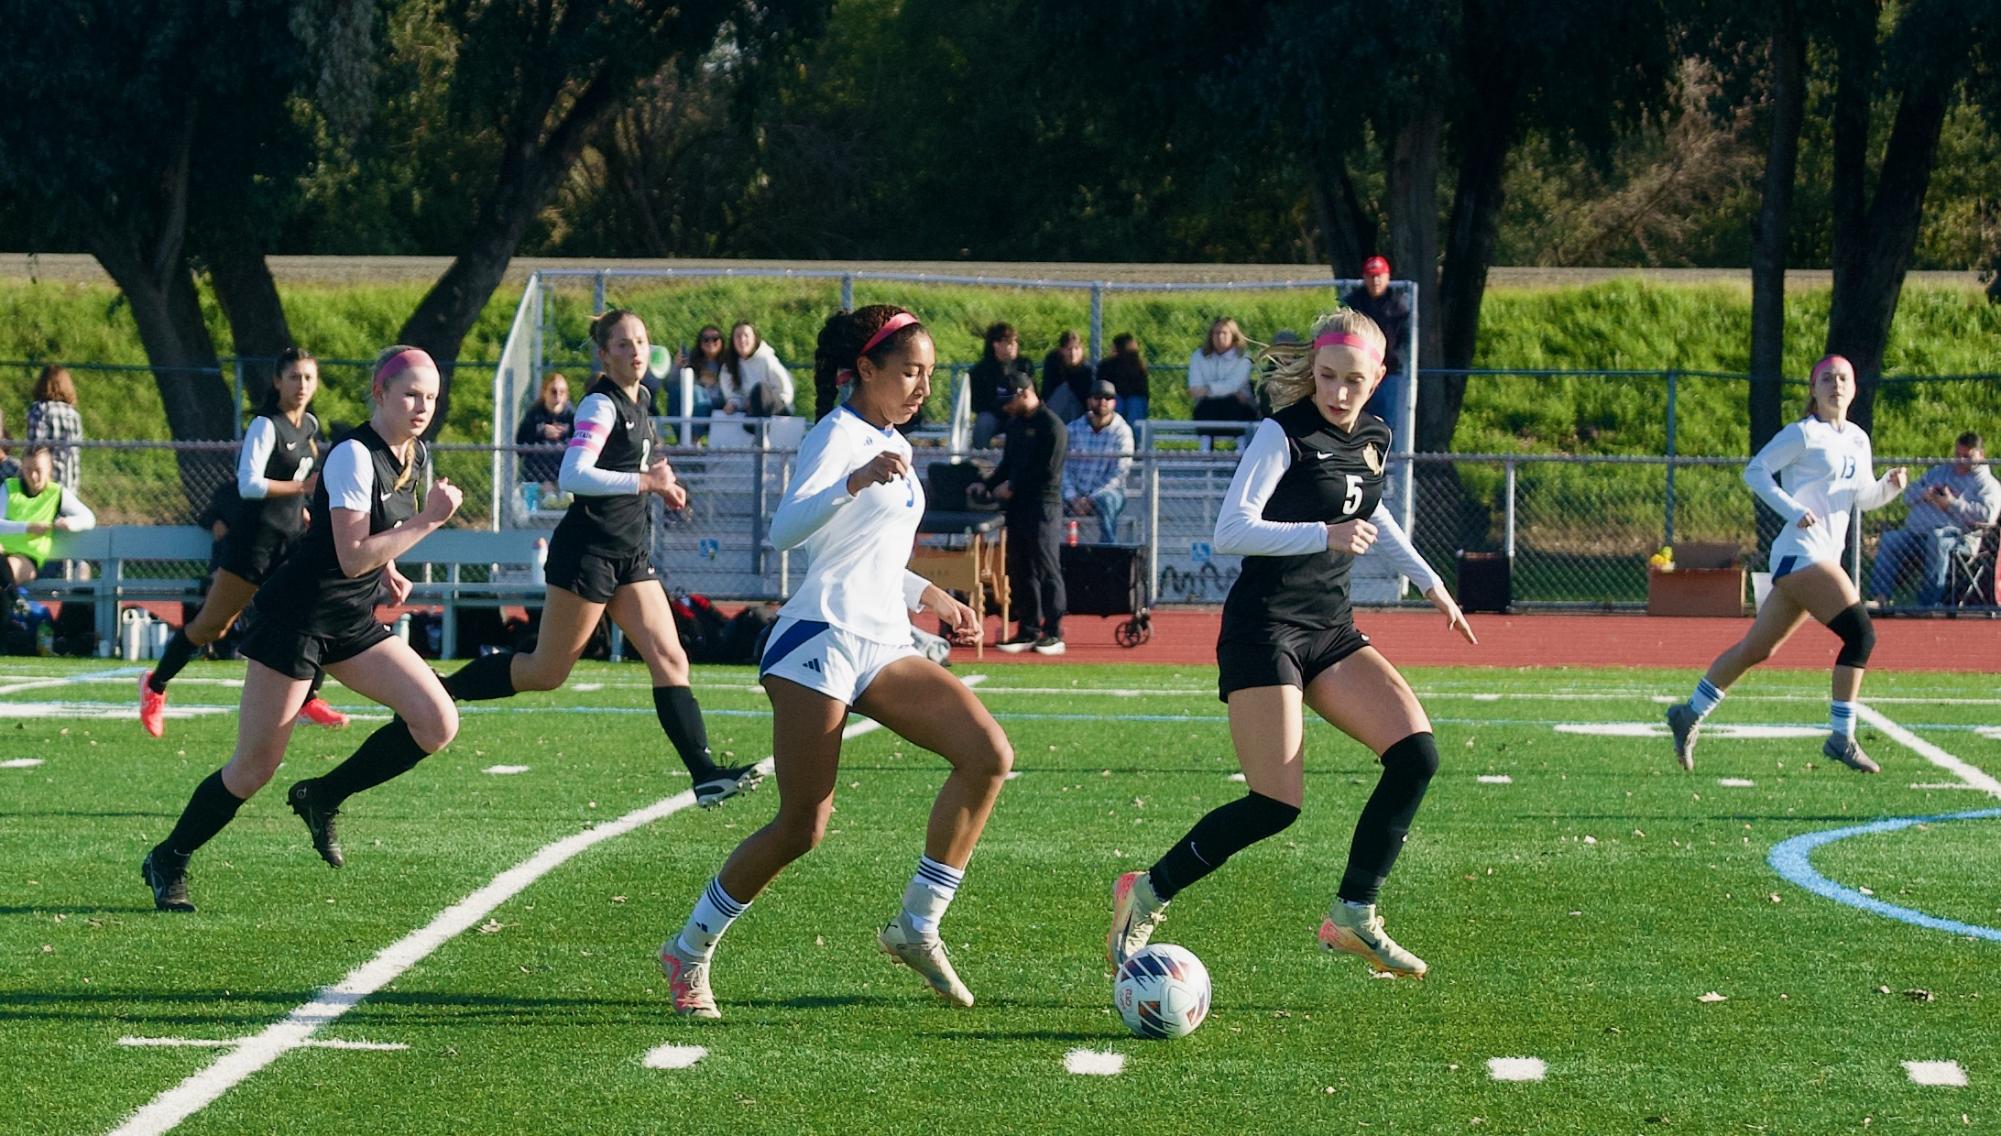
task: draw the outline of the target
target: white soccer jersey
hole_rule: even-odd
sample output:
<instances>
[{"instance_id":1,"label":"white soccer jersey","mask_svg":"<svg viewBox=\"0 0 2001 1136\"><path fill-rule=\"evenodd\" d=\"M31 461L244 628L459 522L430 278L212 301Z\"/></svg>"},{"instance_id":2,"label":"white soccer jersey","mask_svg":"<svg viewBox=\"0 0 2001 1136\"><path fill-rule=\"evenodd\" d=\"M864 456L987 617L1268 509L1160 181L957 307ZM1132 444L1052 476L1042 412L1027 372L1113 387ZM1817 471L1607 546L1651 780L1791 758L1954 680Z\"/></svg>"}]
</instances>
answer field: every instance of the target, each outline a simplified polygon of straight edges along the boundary
<instances>
[{"instance_id":1,"label":"white soccer jersey","mask_svg":"<svg viewBox=\"0 0 2001 1136\"><path fill-rule=\"evenodd\" d=\"M858 495L849 496L846 483L851 474L885 451L911 457L911 445L895 429L877 429L844 405L822 419L803 439L793 476L772 519L769 537L778 550L802 547L811 560L803 582L781 609L780 616L828 623L860 637L883 643L909 643L911 626L908 612L917 608L928 581L907 569L926 498L914 472L892 482L868 486Z\"/></svg>"},{"instance_id":2,"label":"white soccer jersey","mask_svg":"<svg viewBox=\"0 0 2001 1136\"><path fill-rule=\"evenodd\" d=\"M1776 572L1786 556L1796 558L1795 566L1813 561L1838 560L1846 541L1853 509L1873 510L1896 498L1895 491L1873 475L1871 442L1858 425L1845 422L1835 425L1809 415L1782 428L1744 469L1744 481L1788 523L1771 547L1770 561ZM1802 529L1796 522L1810 511L1817 519L1813 527Z\"/></svg>"}]
</instances>

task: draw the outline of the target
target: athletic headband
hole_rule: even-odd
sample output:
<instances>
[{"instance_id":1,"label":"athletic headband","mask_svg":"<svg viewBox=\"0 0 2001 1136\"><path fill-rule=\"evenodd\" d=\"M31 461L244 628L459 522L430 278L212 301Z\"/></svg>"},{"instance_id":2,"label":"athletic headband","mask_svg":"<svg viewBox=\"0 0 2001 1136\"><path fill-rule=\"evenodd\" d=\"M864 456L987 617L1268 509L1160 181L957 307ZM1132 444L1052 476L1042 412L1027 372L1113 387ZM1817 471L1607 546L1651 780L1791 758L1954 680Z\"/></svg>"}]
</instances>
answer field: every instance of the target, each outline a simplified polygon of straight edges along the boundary
<instances>
[{"instance_id":1,"label":"athletic headband","mask_svg":"<svg viewBox=\"0 0 2001 1136\"><path fill-rule=\"evenodd\" d=\"M1810 382L1816 381L1837 362L1849 364L1851 372L1854 366L1843 356L1838 354L1828 354L1816 363L1810 373Z\"/></svg>"},{"instance_id":2,"label":"athletic headband","mask_svg":"<svg viewBox=\"0 0 2001 1136\"><path fill-rule=\"evenodd\" d=\"M436 364L428 353L419 348L408 348L393 355L382 363L376 370L373 381L375 387L379 389L395 378L412 369L421 366L436 370Z\"/></svg>"},{"instance_id":3,"label":"athletic headband","mask_svg":"<svg viewBox=\"0 0 2001 1136\"><path fill-rule=\"evenodd\" d=\"M858 354L866 355L891 335L905 327L919 323L918 317L908 312L901 312L892 317L875 333L866 341Z\"/></svg>"},{"instance_id":4,"label":"athletic headband","mask_svg":"<svg viewBox=\"0 0 2001 1136\"><path fill-rule=\"evenodd\" d=\"M1378 366L1383 361L1381 352L1367 339L1354 333L1338 331L1330 331L1321 334L1312 341L1311 348L1315 351L1328 346L1348 346L1361 350Z\"/></svg>"}]
</instances>

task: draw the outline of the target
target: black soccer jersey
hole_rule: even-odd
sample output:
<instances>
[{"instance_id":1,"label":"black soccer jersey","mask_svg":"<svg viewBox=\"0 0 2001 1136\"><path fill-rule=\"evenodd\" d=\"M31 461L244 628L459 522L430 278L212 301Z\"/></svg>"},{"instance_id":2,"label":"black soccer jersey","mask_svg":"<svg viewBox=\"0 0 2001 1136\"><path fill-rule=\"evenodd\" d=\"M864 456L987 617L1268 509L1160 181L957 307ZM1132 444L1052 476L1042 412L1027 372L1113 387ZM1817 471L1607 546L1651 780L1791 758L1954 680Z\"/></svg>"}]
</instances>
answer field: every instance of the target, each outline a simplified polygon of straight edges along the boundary
<instances>
[{"instance_id":1,"label":"black soccer jersey","mask_svg":"<svg viewBox=\"0 0 2001 1136\"><path fill-rule=\"evenodd\" d=\"M318 458L318 421L308 412L296 427L282 414L261 415L253 420L245 435L238 468L238 492L242 500L230 524L252 532L261 529L286 540L305 532L305 501L297 496L254 496L254 488L260 481L265 484L306 480L315 469Z\"/></svg>"},{"instance_id":2,"label":"black soccer jersey","mask_svg":"<svg viewBox=\"0 0 2001 1136\"><path fill-rule=\"evenodd\" d=\"M570 448L594 455L596 469L609 473L638 474L647 468L659 443L651 413L651 396L641 387L637 403L609 378L601 375L578 405ZM606 495L576 494L551 539L551 559L561 551L616 558L639 554L650 548L651 517L647 495L636 491Z\"/></svg>"},{"instance_id":3,"label":"black soccer jersey","mask_svg":"<svg viewBox=\"0 0 2001 1136\"><path fill-rule=\"evenodd\" d=\"M1288 462L1264 502L1260 516L1265 521L1331 523L1372 516L1381 500L1390 433L1383 421L1364 413L1350 432L1331 425L1309 398L1280 410L1269 421L1282 429ZM1351 622L1348 579L1354 556L1322 547L1316 551L1294 555L1246 555L1224 606L1223 639L1239 635L1260 636L1271 623L1318 630Z\"/></svg>"},{"instance_id":4,"label":"black soccer jersey","mask_svg":"<svg viewBox=\"0 0 2001 1136\"><path fill-rule=\"evenodd\" d=\"M307 534L256 595L258 617L315 634L334 634L372 620L374 601L382 580L382 567L352 578L344 574L334 547L332 512L335 507L368 512L370 536L396 528L419 512L434 478L428 446L416 441L407 467L399 461L393 449L366 423L344 436L330 451L311 505L312 519Z\"/></svg>"}]
</instances>

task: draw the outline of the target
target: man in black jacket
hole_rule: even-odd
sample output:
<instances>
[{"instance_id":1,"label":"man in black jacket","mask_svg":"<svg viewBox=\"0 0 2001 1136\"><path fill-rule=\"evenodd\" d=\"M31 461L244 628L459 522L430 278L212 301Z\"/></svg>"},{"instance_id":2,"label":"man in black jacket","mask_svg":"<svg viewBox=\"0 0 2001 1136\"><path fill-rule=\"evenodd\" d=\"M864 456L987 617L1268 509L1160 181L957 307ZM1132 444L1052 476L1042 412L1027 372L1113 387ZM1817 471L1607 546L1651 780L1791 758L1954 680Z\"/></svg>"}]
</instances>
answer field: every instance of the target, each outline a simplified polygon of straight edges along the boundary
<instances>
[{"instance_id":1,"label":"man in black jacket","mask_svg":"<svg viewBox=\"0 0 2001 1136\"><path fill-rule=\"evenodd\" d=\"M1387 375L1365 407L1367 412L1381 418L1396 432L1402 427L1401 417L1395 412L1406 379L1405 364L1411 315L1407 293L1390 291L1391 266L1385 257L1369 256L1363 267L1363 286L1352 290L1343 297L1343 304L1369 317L1384 332L1387 342L1384 360Z\"/></svg>"},{"instance_id":2,"label":"man in black jacket","mask_svg":"<svg viewBox=\"0 0 2001 1136\"><path fill-rule=\"evenodd\" d=\"M1007 565L1014 608L1019 618L1017 635L996 645L1004 652L1015 653L1030 649L1044 655L1060 655L1067 649L1061 637L1061 622L1067 603L1060 563L1059 539L1063 522L1060 491L1063 465L1068 448L1067 427L1038 396L1031 376L1015 372L997 393L1000 410L1009 417L1007 444L997 468L981 484L983 490L1002 503L1006 514Z\"/></svg>"}]
</instances>

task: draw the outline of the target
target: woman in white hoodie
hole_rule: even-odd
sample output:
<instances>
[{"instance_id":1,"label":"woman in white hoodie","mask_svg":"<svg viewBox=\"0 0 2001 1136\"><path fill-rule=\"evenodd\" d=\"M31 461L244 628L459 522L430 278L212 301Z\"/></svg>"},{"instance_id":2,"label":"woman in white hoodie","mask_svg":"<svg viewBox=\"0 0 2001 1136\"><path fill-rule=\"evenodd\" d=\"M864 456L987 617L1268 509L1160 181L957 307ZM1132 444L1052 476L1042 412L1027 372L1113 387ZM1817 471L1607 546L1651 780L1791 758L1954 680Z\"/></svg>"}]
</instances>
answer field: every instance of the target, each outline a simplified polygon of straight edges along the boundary
<instances>
[{"instance_id":1,"label":"woman in white hoodie","mask_svg":"<svg viewBox=\"0 0 2001 1136\"><path fill-rule=\"evenodd\" d=\"M740 413L752 418L793 415L794 385L792 376L769 345L763 342L751 322L743 321L734 325L723 357L722 385L726 413Z\"/></svg>"}]
</instances>

